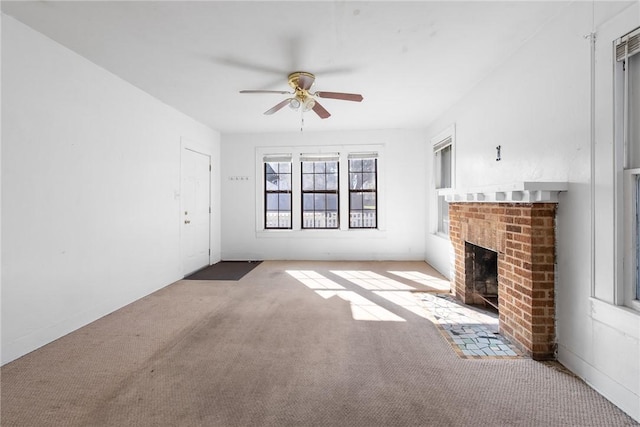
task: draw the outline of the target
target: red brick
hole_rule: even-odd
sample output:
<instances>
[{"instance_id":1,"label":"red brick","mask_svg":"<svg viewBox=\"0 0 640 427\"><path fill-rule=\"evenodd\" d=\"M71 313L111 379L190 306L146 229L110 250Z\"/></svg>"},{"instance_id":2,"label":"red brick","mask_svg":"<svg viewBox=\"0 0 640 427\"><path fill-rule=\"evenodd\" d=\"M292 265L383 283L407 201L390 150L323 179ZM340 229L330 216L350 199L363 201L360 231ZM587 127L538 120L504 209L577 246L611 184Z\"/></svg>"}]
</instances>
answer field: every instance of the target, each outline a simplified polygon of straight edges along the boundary
<instances>
[{"instance_id":1,"label":"red brick","mask_svg":"<svg viewBox=\"0 0 640 427\"><path fill-rule=\"evenodd\" d=\"M508 225L507 224L506 229L508 232L521 233L522 231L522 227L518 225Z\"/></svg>"}]
</instances>

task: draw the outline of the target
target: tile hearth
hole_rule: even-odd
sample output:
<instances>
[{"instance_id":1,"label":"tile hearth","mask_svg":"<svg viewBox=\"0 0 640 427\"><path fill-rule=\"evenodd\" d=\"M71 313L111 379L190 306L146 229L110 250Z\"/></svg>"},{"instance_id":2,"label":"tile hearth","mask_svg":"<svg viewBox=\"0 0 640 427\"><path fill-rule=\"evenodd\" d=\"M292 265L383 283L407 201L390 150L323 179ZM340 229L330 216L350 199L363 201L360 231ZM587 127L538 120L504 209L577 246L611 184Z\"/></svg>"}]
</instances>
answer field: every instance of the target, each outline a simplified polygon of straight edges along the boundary
<instances>
[{"instance_id":1,"label":"tile hearth","mask_svg":"<svg viewBox=\"0 0 640 427\"><path fill-rule=\"evenodd\" d=\"M466 306L455 300L453 296L446 294L438 294L423 292L416 292L415 295L427 312L430 319L438 328L443 336L450 344L459 357L472 359L481 358L519 358L524 356L506 339L498 333L498 315L491 312L481 310Z\"/></svg>"}]
</instances>

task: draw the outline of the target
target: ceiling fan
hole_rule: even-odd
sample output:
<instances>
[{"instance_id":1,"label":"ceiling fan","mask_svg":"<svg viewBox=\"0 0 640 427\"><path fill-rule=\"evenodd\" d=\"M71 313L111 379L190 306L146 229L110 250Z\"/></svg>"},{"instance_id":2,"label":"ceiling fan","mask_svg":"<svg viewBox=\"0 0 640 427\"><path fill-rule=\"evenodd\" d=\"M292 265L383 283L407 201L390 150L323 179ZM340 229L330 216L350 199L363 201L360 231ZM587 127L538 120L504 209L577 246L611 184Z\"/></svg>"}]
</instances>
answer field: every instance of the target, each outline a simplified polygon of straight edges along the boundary
<instances>
[{"instance_id":1,"label":"ceiling fan","mask_svg":"<svg viewBox=\"0 0 640 427\"><path fill-rule=\"evenodd\" d=\"M320 118L325 119L331 115L315 98L321 98L345 100L359 102L363 101L363 96L359 94L320 91L314 92L310 92L311 87L315 81L315 76L307 72L298 71L288 75L288 83L294 92L286 91L260 90L241 90L240 93L266 93L285 94L294 95L277 104L263 114L270 115L278 111L288 105L293 109L303 112L313 110Z\"/></svg>"}]
</instances>

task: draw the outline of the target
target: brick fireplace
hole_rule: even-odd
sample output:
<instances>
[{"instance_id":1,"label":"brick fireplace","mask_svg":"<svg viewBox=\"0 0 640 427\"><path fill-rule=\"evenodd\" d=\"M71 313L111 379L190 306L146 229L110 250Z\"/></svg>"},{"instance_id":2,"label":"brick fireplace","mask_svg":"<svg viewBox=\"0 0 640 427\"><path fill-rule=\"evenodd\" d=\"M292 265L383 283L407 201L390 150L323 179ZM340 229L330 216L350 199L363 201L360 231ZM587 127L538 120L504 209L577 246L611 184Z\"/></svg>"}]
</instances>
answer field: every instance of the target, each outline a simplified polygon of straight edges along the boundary
<instances>
[{"instance_id":1,"label":"brick fireplace","mask_svg":"<svg viewBox=\"0 0 640 427\"><path fill-rule=\"evenodd\" d=\"M555 303L554 296L555 274L555 221L557 205L557 192L524 191L494 192L488 198L486 192L467 193L452 193L450 189L447 198L449 202L450 237L454 252L454 273L453 294L464 303L473 304L487 299L483 292L495 292L495 286L482 286L481 290L475 288L471 260L476 255L478 247L497 254L497 294L500 332L527 354L536 360L553 359L555 354ZM562 186L556 185L559 191L563 191ZM490 259L491 255L482 255L486 259Z\"/></svg>"}]
</instances>

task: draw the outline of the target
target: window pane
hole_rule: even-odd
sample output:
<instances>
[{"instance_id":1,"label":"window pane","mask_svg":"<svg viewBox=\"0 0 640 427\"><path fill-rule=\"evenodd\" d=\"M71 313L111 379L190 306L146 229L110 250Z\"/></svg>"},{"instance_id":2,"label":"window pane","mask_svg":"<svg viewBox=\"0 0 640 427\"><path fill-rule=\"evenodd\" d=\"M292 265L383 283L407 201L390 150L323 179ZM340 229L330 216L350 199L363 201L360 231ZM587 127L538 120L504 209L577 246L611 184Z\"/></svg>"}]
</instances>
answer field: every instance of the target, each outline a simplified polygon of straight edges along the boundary
<instances>
[{"instance_id":1,"label":"window pane","mask_svg":"<svg viewBox=\"0 0 640 427\"><path fill-rule=\"evenodd\" d=\"M269 191L273 191L278 189L278 175L276 174L267 173L265 179L265 185L267 190Z\"/></svg>"},{"instance_id":2,"label":"window pane","mask_svg":"<svg viewBox=\"0 0 640 427\"><path fill-rule=\"evenodd\" d=\"M302 162L302 172L305 173L313 173L314 171L314 163L312 162Z\"/></svg>"},{"instance_id":3,"label":"window pane","mask_svg":"<svg viewBox=\"0 0 640 427\"><path fill-rule=\"evenodd\" d=\"M315 194L314 197L314 209L317 210L325 210L325 195L323 194Z\"/></svg>"},{"instance_id":4,"label":"window pane","mask_svg":"<svg viewBox=\"0 0 640 427\"><path fill-rule=\"evenodd\" d=\"M376 171L376 159L366 159L361 162L363 163L362 168L364 172L372 172Z\"/></svg>"},{"instance_id":5,"label":"window pane","mask_svg":"<svg viewBox=\"0 0 640 427\"><path fill-rule=\"evenodd\" d=\"M291 175L289 174L280 174L278 177L278 189L282 191L287 191L291 190Z\"/></svg>"},{"instance_id":6,"label":"window pane","mask_svg":"<svg viewBox=\"0 0 640 427\"><path fill-rule=\"evenodd\" d=\"M449 216L448 203L443 196L438 196L438 231L442 233L448 234L449 230Z\"/></svg>"},{"instance_id":7,"label":"window pane","mask_svg":"<svg viewBox=\"0 0 640 427\"><path fill-rule=\"evenodd\" d=\"M266 212L265 224L265 228L277 228L279 227L279 223L278 218L279 214L276 212Z\"/></svg>"},{"instance_id":8,"label":"window pane","mask_svg":"<svg viewBox=\"0 0 640 427\"><path fill-rule=\"evenodd\" d=\"M268 193L266 199L266 207L267 211L277 211L278 209L278 194L276 193Z\"/></svg>"},{"instance_id":9,"label":"window pane","mask_svg":"<svg viewBox=\"0 0 640 427\"><path fill-rule=\"evenodd\" d=\"M443 188L442 182L442 174L441 169L442 169L441 165L442 163L441 158L442 160L441 152L439 151L434 153L434 166L435 188L438 189Z\"/></svg>"},{"instance_id":10,"label":"window pane","mask_svg":"<svg viewBox=\"0 0 640 427\"><path fill-rule=\"evenodd\" d=\"M635 256L636 260L635 283L635 299L640 301L640 176L637 176L635 180L635 199L635 208L636 212L635 219Z\"/></svg>"},{"instance_id":11,"label":"window pane","mask_svg":"<svg viewBox=\"0 0 640 427\"><path fill-rule=\"evenodd\" d=\"M314 187L314 175L312 174L303 174L302 177L302 190L305 191L313 191Z\"/></svg>"},{"instance_id":12,"label":"window pane","mask_svg":"<svg viewBox=\"0 0 640 427\"><path fill-rule=\"evenodd\" d=\"M338 226L338 217L337 212L327 212L326 215L326 227L331 228L337 228Z\"/></svg>"},{"instance_id":13,"label":"window pane","mask_svg":"<svg viewBox=\"0 0 640 427\"><path fill-rule=\"evenodd\" d=\"M303 210L306 211L313 211L314 209L314 199L313 194L304 194L303 197Z\"/></svg>"},{"instance_id":14,"label":"window pane","mask_svg":"<svg viewBox=\"0 0 640 427\"><path fill-rule=\"evenodd\" d=\"M266 172L267 174L271 174L278 173L279 163L277 162L266 162L265 165Z\"/></svg>"},{"instance_id":15,"label":"window pane","mask_svg":"<svg viewBox=\"0 0 640 427\"><path fill-rule=\"evenodd\" d=\"M363 208L368 210L372 210L376 209L376 195L377 194L368 192L363 194Z\"/></svg>"},{"instance_id":16,"label":"window pane","mask_svg":"<svg viewBox=\"0 0 640 427\"><path fill-rule=\"evenodd\" d=\"M377 228L377 211L373 206L371 209L367 209L366 201L365 203L365 209L361 210L357 210L353 209L350 212L350 228Z\"/></svg>"},{"instance_id":17,"label":"window pane","mask_svg":"<svg viewBox=\"0 0 640 427\"><path fill-rule=\"evenodd\" d=\"M353 192L350 195L350 210L359 210L363 209L363 193Z\"/></svg>"},{"instance_id":18,"label":"window pane","mask_svg":"<svg viewBox=\"0 0 640 427\"><path fill-rule=\"evenodd\" d=\"M303 162L303 168L304 172L302 176L303 204L302 228L333 228L337 227L338 217L337 206L338 208L338 162L332 161L327 162L321 161L315 162ZM336 212L327 213L332 210Z\"/></svg>"},{"instance_id":19,"label":"window pane","mask_svg":"<svg viewBox=\"0 0 640 427\"><path fill-rule=\"evenodd\" d=\"M440 167L441 177L440 181L441 185L441 188L451 188L451 153L451 146L449 145L441 150L441 169Z\"/></svg>"},{"instance_id":20,"label":"window pane","mask_svg":"<svg viewBox=\"0 0 640 427\"><path fill-rule=\"evenodd\" d=\"M449 144L434 153L435 188L437 189L448 188L452 188L452 146L450 142ZM443 196L437 196L435 200L437 204L437 225L436 230L440 233L448 234L449 223L448 210L448 204Z\"/></svg>"},{"instance_id":21,"label":"window pane","mask_svg":"<svg viewBox=\"0 0 640 427\"><path fill-rule=\"evenodd\" d=\"M630 147L630 158L628 164L629 168L640 168L640 54L637 54L627 59L629 93L628 95L629 103L629 132L628 139Z\"/></svg>"},{"instance_id":22,"label":"window pane","mask_svg":"<svg viewBox=\"0 0 640 427\"><path fill-rule=\"evenodd\" d=\"M326 175L326 189L330 191L336 191L338 188L338 178L337 174Z\"/></svg>"},{"instance_id":23,"label":"window pane","mask_svg":"<svg viewBox=\"0 0 640 427\"><path fill-rule=\"evenodd\" d=\"M315 183L315 190L319 190L322 191L326 189L326 185L325 176L324 174L316 174L314 179Z\"/></svg>"},{"instance_id":24,"label":"window pane","mask_svg":"<svg viewBox=\"0 0 640 427\"><path fill-rule=\"evenodd\" d=\"M337 194L327 194L326 197L326 209L329 211L337 211L338 209L338 198Z\"/></svg>"},{"instance_id":25,"label":"window pane","mask_svg":"<svg viewBox=\"0 0 640 427\"><path fill-rule=\"evenodd\" d=\"M291 163L287 162L280 162L278 172L281 173L291 173Z\"/></svg>"},{"instance_id":26,"label":"window pane","mask_svg":"<svg viewBox=\"0 0 640 427\"><path fill-rule=\"evenodd\" d=\"M349 228L377 228L377 216L376 201L377 191L376 158L373 159L351 159L349 162L350 165L349 182L350 195L349 200Z\"/></svg>"},{"instance_id":27,"label":"window pane","mask_svg":"<svg viewBox=\"0 0 640 427\"><path fill-rule=\"evenodd\" d=\"M355 159L353 160L349 160L349 171L352 172L361 172L363 167L362 165L363 161L361 160Z\"/></svg>"},{"instance_id":28,"label":"window pane","mask_svg":"<svg viewBox=\"0 0 640 427\"><path fill-rule=\"evenodd\" d=\"M350 175L349 186L350 190L357 190L362 189L362 174L360 173L350 173Z\"/></svg>"},{"instance_id":29,"label":"window pane","mask_svg":"<svg viewBox=\"0 0 640 427\"><path fill-rule=\"evenodd\" d=\"M367 189L375 189L376 187L376 177L375 173L366 173L362 174L362 176L363 181L362 188Z\"/></svg>"},{"instance_id":30,"label":"window pane","mask_svg":"<svg viewBox=\"0 0 640 427\"><path fill-rule=\"evenodd\" d=\"M288 212L280 212L278 216L278 227L281 228L291 228L291 214Z\"/></svg>"},{"instance_id":31,"label":"window pane","mask_svg":"<svg viewBox=\"0 0 640 427\"><path fill-rule=\"evenodd\" d=\"M291 228L291 162L266 162L264 171L265 193L265 228Z\"/></svg>"},{"instance_id":32,"label":"window pane","mask_svg":"<svg viewBox=\"0 0 640 427\"><path fill-rule=\"evenodd\" d=\"M291 209L291 195L289 194L279 194L279 199L278 210L283 211L290 211Z\"/></svg>"}]
</instances>

